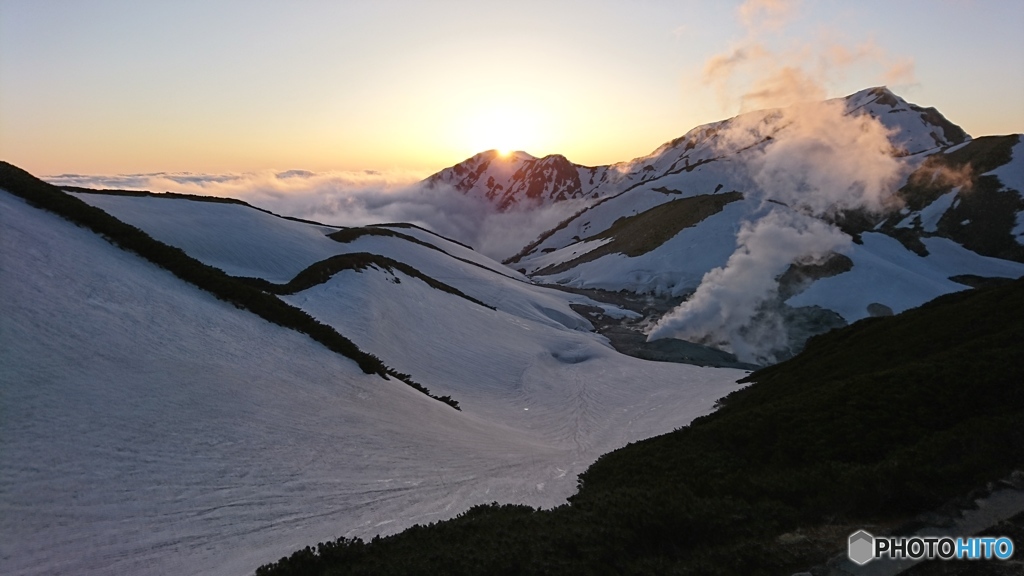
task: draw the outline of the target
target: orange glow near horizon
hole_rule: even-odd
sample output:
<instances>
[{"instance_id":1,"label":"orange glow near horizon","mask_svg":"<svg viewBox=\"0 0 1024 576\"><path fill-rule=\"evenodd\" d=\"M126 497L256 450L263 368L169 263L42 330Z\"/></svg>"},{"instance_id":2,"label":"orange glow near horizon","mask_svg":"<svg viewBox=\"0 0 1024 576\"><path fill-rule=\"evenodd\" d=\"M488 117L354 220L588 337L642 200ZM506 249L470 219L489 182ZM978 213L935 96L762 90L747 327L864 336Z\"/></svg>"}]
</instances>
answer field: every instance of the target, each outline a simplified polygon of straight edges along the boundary
<instances>
[{"instance_id":1,"label":"orange glow near horizon","mask_svg":"<svg viewBox=\"0 0 1024 576\"><path fill-rule=\"evenodd\" d=\"M705 64L747 36L734 2L648 3L641 9L625 9L626 3L547 3L544 18L514 3L475 3L472 10L440 10L431 2L375 3L364 2L256 3L232 0L200 4L117 2L64 3L55 11L49 2L5 2L0 20L0 158L38 175L174 172L233 173L267 170L414 172L428 175L487 150L562 155L572 162L592 166L631 161L698 126L736 115L750 70L744 69L723 88L707 83ZM894 91L909 101L935 109L974 136L1024 132L1024 75L1005 72L1024 69L1017 31L1024 3L1006 1L999 9L977 10L951 2L923 12L914 5L887 3L838 9L833 3L802 3L786 31L765 41L765 51L807 56L812 77L818 68L816 55L843 44L848 54L893 54L893 64L913 62L915 83ZM824 84L830 98L888 82L878 75L888 67L856 65L835 73ZM954 43L927 31L955 28L971 43ZM818 40L822 30L843 30L823 44ZM906 52L908 31L914 31L914 51ZM861 48L856 38L874 38Z\"/></svg>"},{"instance_id":2,"label":"orange glow near horizon","mask_svg":"<svg viewBox=\"0 0 1024 576\"><path fill-rule=\"evenodd\" d=\"M480 107L476 112L465 115L463 133L461 137L466 148L478 152L495 149L503 158L515 151L537 151L547 149L550 145L550 136L545 133L545 127L541 120L543 113L537 110L531 110L520 104L498 103Z\"/></svg>"}]
</instances>

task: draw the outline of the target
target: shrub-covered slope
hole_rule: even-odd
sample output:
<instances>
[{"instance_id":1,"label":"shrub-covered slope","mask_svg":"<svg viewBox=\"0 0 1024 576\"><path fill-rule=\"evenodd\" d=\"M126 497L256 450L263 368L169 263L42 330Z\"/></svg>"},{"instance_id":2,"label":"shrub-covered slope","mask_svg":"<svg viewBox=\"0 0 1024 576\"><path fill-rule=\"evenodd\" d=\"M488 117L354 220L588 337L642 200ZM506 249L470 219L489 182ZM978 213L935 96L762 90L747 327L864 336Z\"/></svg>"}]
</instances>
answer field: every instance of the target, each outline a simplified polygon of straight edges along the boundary
<instances>
[{"instance_id":1,"label":"shrub-covered slope","mask_svg":"<svg viewBox=\"0 0 1024 576\"><path fill-rule=\"evenodd\" d=\"M948 295L894 317L869 319L811 340L804 352L789 361L756 372L747 379L754 384L727 397L720 410L670 434L637 443L603 456L580 479L580 489L568 505L544 512L513 506L477 507L458 518L374 541L342 540L307 549L258 570L258 574L514 574L577 573L776 574L817 563L843 548L846 535L865 523L892 527L1024 464L1024 279L1004 285ZM780 540L778 536L797 531L813 536Z\"/></svg>"}]
</instances>

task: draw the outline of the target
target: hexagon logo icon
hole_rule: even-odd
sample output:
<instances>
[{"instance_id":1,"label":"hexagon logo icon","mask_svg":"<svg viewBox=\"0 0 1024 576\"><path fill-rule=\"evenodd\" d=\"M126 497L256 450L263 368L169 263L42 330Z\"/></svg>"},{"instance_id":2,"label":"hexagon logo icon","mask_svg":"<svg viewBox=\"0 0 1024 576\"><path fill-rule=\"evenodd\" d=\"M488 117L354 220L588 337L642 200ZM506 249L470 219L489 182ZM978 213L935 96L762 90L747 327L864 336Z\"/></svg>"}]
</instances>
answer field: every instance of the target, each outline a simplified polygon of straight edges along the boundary
<instances>
[{"instance_id":1,"label":"hexagon logo icon","mask_svg":"<svg viewBox=\"0 0 1024 576\"><path fill-rule=\"evenodd\" d=\"M850 560L859 565L863 565L873 559L873 536L869 533L863 530L859 530L849 536L848 545L848 556Z\"/></svg>"}]
</instances>

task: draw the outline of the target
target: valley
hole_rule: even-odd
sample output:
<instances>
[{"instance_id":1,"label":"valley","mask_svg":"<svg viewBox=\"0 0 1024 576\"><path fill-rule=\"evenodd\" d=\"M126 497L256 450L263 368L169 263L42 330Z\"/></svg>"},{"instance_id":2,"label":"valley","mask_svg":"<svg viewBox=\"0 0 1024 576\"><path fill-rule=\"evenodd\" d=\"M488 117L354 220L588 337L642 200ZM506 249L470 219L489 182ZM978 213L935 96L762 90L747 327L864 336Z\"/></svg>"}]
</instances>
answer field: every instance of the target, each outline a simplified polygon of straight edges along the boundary
<instances>
[{"instance_id":1,"label":"valley","mask_svg":"<svg viewBox=\"0 0 1024 576\"><path fill-rule=\"evenodd\" d=\"M783 531L822 526L829 514L860 522L906 496L901 514L912 515L1020 464L982 451L969 471L930 445L901 444L893 429L955 450L951 429L978 445L1012 432L1019 410L1010 381L1019 375L1020 279L1024 274L1024 146L1019 135L973 138L936 111L906 102L885 88L872 88L814 106L758 111L697 128L630 162L588 168L556 156L482 153L424 180L424 188L488 201L494 213L542 211L567 202L581 208L501 263L464 242L403 221L351 227L280 215L239 200L137 191L106 191L56 187L4 162L0 174L0 545L5 574L138 573L246 574L306 546L343 538L337 552L345 555L379 535L388 561L401 562L406 553L494 568L508 551L498 532L523 546L524 567L598 569L586 551L607 550L611 564L636 573L691 561L658 535L670 529L727 542L694 561L752 563L736 542L760 546ZM863 403L881 432L877 454L855 440L864 425L847 400L850 390L872 390ZM432 543L465 530L479 538L480 555ZM772 557L773 566L807 565L808 551ZM915 413L910 396L929 398L932 378L936 397ZM844 137L853 132L870 138L863 150ZM981 387L977 397L962 392L957 379ZM793 476L808 478L803 493L789 484ZM949 480L924 464L933 456ZM937 487L909 499L921 482ZM722 518L754 519L742 527ZM563 559L561 545L581 553ZM953 336L976 331L977 341Z\"/></svg>"}]
</instances>

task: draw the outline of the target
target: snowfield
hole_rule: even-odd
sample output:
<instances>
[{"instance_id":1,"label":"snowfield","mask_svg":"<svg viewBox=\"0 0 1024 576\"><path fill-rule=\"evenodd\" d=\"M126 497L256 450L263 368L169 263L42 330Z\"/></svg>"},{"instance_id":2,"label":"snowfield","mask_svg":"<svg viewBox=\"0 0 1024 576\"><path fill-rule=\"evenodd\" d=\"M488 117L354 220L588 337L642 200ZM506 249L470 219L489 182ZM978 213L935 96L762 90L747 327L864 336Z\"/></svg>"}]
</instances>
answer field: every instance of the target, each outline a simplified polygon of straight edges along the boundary
<instances>
[{"instance_id":1,"label":"snowfield","mask_svg":"<svg viewBox=\"0 0 1024 576\"><path fill-rule=\"evenodd\" d=\"M684 229L663 244L640 256L630 257L620 253L609 254L595 260L577 265L563 272L546 276L538 276L540 280L581 288L596 288L614 291L625 289L633 292L677 296L696 289L704 275L713 268L724 266L735 249L735 239L741 218L752 209L744 201L728 203L722 211L708 217L695 226ZM578 244L573 244L549 255L553 264L571 260Z\"/></svg>"},{"instance_id":2,"label":"snowfield","mask_svg":"<svg viewBox=\"0 0 1024 576\"><path fill-rule=\"evenodd\" d=\"M476 504L497 501L554 507L575 491L576 475L606 450L676 428L711 410L716 399L737 388L742 371L645 362L618 355L567 306L580 298L542 289L396 238L366 237L347 246L322 237L324 230L238 206L152 198L88 197L151 234L231 273L281 280L319 259L340 252L380 250L495 306L497 311L433 289L414 278L375 269L342 272L326 283L287 297L438 394L451 394L463 404L461 413L396 381L363 374L355 364L306 337L226 304L89 232L0 191L0 516L0 570L5 574L245 574L304 545L341 536L371 536L453 516ZM148 216L158 203L167 203L159 218Z\"/></svg>"},{"instance_id":3,"label":"snowfield","mask_svg":"<svg viewBox=\"0 0 1024 576\"><path fill-rule=\"evenodd\" d=\"M285 283L307 266L341 252L338 243L325 235L338 229L280 218L245 205L143 196L128 196L82 193L71 193L75 197L143 230L157 240L180 248L194 258L234 276L263 278L272 282Z\"/></svg>"},{"instance_id":4,"label":"snowfield","mask_svg":"<svg viewBox=\"0 0 1024 576\"><path fill-rule=\"evenodd\" d=\"M959 275L1014 278L1024 275L1024 264L981 256L948 239L935 237L921 239L930 254L924 258L908 250L894 238L878 233L862 234L863 245L857 245L849 254L854 264L850 271L814 282L807 290L789 299L786 303L796 307L815 305L834 310L850 323L869 316L867 306L872 303L882 303L898 313L925 303L944 294L968 289L963 285L952 281L948 277Z\"/></svg>"},{"instance_id":5,"label":"snowfield","mask_svg":"<svg viewBox=\"0 0 1024 576\"><path fill-rule=\"evenodd\" d=\"M537 435L537 440L575 454L603 453L621 441L622 436L645 437L658 432L649 426L655 422L669 430L689 422L684 405L706 403L709 389L698 386L685 390L668 382L696 382L716 379L717 370L649 362L618 354L594 333L571 330L544 317L534 320L468 303L464 299L434 290L423 282L400 273L346 271L321 285L284 299L322 321L351 334L359 347L383 358L401 372L409 372L435 394L448 394L459 400L465 412Z\"/></svg>"}]
</instances>

